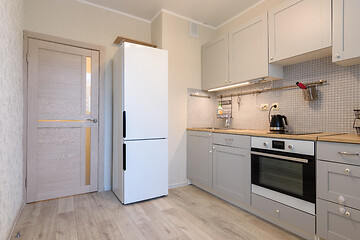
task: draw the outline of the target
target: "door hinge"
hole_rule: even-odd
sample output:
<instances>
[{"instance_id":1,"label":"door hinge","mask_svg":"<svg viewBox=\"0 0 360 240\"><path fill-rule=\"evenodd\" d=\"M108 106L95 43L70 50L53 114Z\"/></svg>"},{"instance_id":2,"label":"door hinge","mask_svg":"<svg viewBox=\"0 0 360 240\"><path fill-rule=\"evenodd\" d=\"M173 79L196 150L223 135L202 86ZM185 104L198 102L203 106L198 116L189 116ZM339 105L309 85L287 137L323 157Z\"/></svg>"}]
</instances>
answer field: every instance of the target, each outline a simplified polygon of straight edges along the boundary
<instances>
[{"instance_id":1,"label":"door hinge","mask_svg":"<svg viewBox=\"0 0 360 240\"><path fill-rule=\"evenodd\" d=\"M26 62L29 63L29 53L26 53Z\"/></svg>"},{"instance_id":2,"label":"door hinge","mask_svg":"<svg viewBox=\"0 0 360 240\"><path fill-rule=\"evenodd\" d=\"M25 188L27 188L27 178L25 178Z\"/></svg>"}]
</instances>

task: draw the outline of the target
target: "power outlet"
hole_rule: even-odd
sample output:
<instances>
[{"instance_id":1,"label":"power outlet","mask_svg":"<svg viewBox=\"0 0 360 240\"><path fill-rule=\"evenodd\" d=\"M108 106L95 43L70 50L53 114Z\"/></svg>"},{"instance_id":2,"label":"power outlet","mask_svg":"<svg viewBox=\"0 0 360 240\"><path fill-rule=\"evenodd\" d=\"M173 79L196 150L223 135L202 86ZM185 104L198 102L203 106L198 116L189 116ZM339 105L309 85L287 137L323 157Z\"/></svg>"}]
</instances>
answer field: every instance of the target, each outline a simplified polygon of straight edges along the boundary
<instances>
[{"instance_id":1,"label":"power outlet","mask_svg":"<svg viewBox=\"0 0 360 240\"><path fill-rule=\"evenodd\" d=\"M269 108L269 104L261 104L260 109L262 111L267 111Z\"/></svg>"},{"instance_id":2,"label":"power outlet","mask_svg":"<svg viewBox=\"0 0 360 240\"><path fill-rule=\"evenodd\" d=\"M270 106L272 106L272 110L279 110L279 104L278 103L274 103ZM276 104L276 108L275 106Z\"/></svg>"}]
</instances>

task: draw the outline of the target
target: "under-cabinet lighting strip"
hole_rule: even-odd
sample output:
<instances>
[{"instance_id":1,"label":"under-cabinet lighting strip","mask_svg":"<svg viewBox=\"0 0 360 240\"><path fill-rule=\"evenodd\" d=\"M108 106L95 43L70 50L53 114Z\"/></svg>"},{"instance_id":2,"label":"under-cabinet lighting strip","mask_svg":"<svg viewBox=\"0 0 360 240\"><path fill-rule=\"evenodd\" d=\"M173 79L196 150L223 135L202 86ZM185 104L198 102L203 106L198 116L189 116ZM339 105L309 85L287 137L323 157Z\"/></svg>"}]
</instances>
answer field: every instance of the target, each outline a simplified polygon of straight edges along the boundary
<instances>
[{"instance_id":1,"label":"under-cabinet lighting strip","mask_svg":"<svg viewBox=\"0 0 360 240\"><path fill-rule=\"evenodd\" d=\"M223 90L237 87L241 86L248 85L251 83L249 82L244 82L242 83L236 84L229 86L222 87L211 89L208 90L208 92Z\"/></svg>"}]
</instances>

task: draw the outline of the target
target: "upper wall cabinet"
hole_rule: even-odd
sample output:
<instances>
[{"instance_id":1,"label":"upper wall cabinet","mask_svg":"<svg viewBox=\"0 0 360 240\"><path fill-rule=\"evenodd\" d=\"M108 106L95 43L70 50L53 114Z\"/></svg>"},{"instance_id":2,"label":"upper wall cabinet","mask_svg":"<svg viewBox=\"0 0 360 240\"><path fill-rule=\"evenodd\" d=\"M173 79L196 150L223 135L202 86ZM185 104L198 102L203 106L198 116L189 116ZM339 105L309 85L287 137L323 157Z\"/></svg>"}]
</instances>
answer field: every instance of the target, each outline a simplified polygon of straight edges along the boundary
<instances>
[{"instance_id":1,"label":"upper wall cabinet","mask_svg":"<svg viewBox=\"0 0 360 240\"><path fill-rule=\"evenodd\" d=\"M264 14L245 23L229 32L229 66L230 78L229 82L233 84L259 78L279 79L283 78L283 70L281 66L269 64L268 59L268 22L267 13Z\"/></svg>"},{"instance_id":2,"label":"upper wall cabinet","mask_svg":"<svg viewBox=\"0 0 360 240\"><path fill-rule=\"evenodd\" d=\"M333 0L333 52L332 56L334 62L344 66L358 64L360 63L360 29L359 25L360 21L360 0Z\"/></svg>"},{"instance_id":3,"label":"upper wall cabinet","mask_svg":"<svg viewBox=\"0 0 360 240\"><path fill-rule=\"evenodd\" d=\"M202 89L206 90L217 87L226 85L229 81L228 54L228 36L229 35L225 34L218 37L214 40L202 46Z\"/></svg>"},{"instance_id":4,"label":"upper wall cabinet","mask_svg":"<svg viewBox=\"0 0 360 240\"><path fill-rule=\"evenodd\" d=\"M275 62L279 64L286 65L293 64L318 57L331 56L331 0L288 0L269 11L269 63ZM359 21L352 20L351 26L355 26ZM355 2L359 0L353 0L349 2ZM337 0L336 1L342 2L343 1Z\"/></svg>"}]
</instances>

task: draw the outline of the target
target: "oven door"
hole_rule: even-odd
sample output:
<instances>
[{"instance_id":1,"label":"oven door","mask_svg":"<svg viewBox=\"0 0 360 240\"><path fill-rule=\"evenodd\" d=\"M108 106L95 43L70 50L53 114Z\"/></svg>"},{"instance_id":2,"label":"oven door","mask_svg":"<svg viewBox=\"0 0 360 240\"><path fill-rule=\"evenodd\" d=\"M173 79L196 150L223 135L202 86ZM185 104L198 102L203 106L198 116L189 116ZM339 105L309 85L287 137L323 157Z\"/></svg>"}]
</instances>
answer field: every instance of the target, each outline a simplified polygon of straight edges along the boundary
<instances>
[{"instance_id":1,"label":"oven door","mask_svg":"<svg viewBox=\"0 0 360 240\"><path fill-rule=\"evenodd\" d=\"M251 155L251 174L252 184L256 185L300 199L313 203L315 203L316 196L315 175L315 157L313 156L273 151L252 148Z\"/></svg>"}]
</instances>

